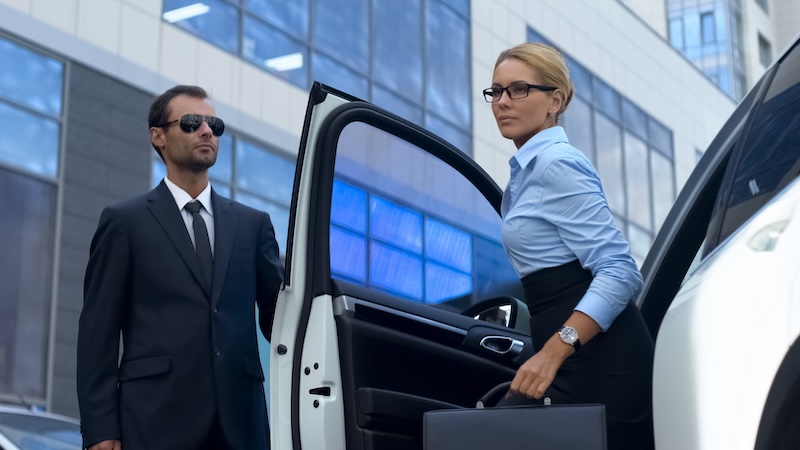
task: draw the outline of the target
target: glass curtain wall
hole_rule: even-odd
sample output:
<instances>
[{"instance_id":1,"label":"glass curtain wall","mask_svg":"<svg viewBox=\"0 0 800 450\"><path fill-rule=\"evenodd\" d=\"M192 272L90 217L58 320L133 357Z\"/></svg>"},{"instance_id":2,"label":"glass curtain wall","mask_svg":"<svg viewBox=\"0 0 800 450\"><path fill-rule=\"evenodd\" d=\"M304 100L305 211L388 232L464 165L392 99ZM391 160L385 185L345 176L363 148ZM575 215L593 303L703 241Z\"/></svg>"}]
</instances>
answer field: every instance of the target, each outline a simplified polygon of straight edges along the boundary
<instances>
[{"instance_id":1,"label":"glass curtain wall","mask_svg":"<svg viewBox=\"0 0 800 450\"><path fill-rule=\"evenodd\" d=\"M669 24L669 39L673 47L680 51L724 91L736 100L740 100L746 92L744 57L742 46L742 21L740 0L667 0L667 12Z\"/></svg>"},{"instance_id":2,"label":"glass curtain wall","mask_svg":"<svg viewBox=\"0 0 800 450\"><path fill-rule=\"evenodd\" d=\"M0 317L0 402L5 398L13 402L43 403L46 395L47 347L49 328L54 251L54 231L59 165L59 149L64 107L63 103L64 63L4 36L0 36L0 75L0 120L8 129L0 135L0 207L3 216L0 222Z\"/></svg>"},{"instance_id":3,"label":"glass curtain wall","mask_svg":"<svg viewBox=\"0 0 800 450\"><path fill-rule=\"evenodd\" d=\"M236 54L264 70L304 89L308 89L312 81L318 81L376 104L437 134L468 154L472 154L470 15L469 0L210 0L199 3L194 0L164 0L162 18L229 52Z\"/></svg>"}]
</instances>

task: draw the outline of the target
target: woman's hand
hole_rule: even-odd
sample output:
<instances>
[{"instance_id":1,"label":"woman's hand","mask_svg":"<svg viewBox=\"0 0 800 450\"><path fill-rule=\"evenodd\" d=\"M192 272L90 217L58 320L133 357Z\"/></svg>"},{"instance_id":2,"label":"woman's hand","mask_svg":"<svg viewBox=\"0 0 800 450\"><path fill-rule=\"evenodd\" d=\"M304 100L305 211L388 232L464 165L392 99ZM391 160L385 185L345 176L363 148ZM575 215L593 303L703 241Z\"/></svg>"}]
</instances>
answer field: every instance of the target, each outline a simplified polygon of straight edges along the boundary
<instances>
[{"instance_id":1,"label":"woman's hand","mask_svg":"<svg viewBox=\"0 0 800 450\"><path fill-rule=\"evenodd\" d=\"M517 392L528 397L541 399L545 391L551 384L558 370L566 359L576 351L572 346L563 342L558 335L554 334L546 343L543 348L526 361L517 371L510 388L512 392Z\"/></svg>"},{"instance_id":2,"label":"woman's hand","mask_svg":"<svg viewBox=\"0 0 800 450\"><path fill-rule=\"evenodd\" d=\"M546 390L551 384L558 370L566 359L576 351L573 346L562 341L558 333L554 333L541 349L523 364L518 370L511 384L510 391L538 399L542 398ZM573 327L578 331L580 342L584 345L601 331L599 325L588 315L576 310L568 319L565 324Z\"/></svg>"}]
</instances>

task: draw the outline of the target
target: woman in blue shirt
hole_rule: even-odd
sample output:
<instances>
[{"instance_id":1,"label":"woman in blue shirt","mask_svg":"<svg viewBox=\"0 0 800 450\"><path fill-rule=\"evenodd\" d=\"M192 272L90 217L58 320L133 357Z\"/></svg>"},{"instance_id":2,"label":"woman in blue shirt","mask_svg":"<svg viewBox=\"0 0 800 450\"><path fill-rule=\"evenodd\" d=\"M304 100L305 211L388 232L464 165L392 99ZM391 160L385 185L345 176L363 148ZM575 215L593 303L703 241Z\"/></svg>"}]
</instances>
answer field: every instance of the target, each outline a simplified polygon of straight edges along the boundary
<instances>
[{"instance_id":1,"label":"woman in blue shirt","mask_svg":"<svg viewBox=\"0 0 800 450\"><path fill-rule=\"evenodd\" d=\"M531 314L532 339L537 352L519 368L501 405L537 403L546 395L555 403L601 403L606 405L609 449L653 449L651 406L651 383L653 342L636 305L631 301L642 285L642 277L630 254L629 245L615 224L595 168L583 153L571 146L558 120L573 97L573 85L563 58L555 49L541 44L525 43L502 52L495 65L491 87L484 91L502 135L513 141L518 150L510 160L511 176L503 198L503 245L524 286L526 301Z\"/></svg>"}]
</instances>

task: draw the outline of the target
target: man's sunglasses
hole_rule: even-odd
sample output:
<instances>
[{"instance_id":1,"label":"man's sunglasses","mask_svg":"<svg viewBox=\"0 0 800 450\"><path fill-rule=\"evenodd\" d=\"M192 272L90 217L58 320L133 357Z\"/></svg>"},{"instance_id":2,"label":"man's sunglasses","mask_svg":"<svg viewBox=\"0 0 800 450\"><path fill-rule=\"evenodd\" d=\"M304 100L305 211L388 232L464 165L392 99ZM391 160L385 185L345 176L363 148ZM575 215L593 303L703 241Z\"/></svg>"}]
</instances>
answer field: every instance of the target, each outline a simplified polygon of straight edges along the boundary
<instances>
[{"instance_id":1,"label":"man's sunglasses","mask_svg":"<svg viewBox=\"0 0 800 450\"><path fill-rule=\"evenodd\" d=\"M174 124L179 123L181 130L187 133L192 133L198 130L204 121L208 124L214 136L220 136L224 133L225 127L223 120L216 117L199 115L197 114L187 114L178 119L157 126L160 127L168 127Z\"/></svg>"}]
</instances>

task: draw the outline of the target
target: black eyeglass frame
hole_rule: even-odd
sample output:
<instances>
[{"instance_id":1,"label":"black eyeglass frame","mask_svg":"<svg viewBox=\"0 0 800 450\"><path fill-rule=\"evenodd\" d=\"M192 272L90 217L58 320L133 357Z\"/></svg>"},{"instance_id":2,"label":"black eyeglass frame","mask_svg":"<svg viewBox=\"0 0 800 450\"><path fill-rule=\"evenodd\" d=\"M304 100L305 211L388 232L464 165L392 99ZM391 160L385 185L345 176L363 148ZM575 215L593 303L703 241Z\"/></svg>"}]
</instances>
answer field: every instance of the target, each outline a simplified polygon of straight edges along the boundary
<instances>
[{"instance_id":1,"label":"black eyeglass frame","mask_svg":"<svg viewBox=\"0 0 800 450\"><path fill-rule=\"evenodd\" d=\"M549 92L558 89L557 87L540 85L521 83L516 83L505 87L491 87L483 90L484 99L490 103L498 102L502 97L503 92L507 93L508 97L513 100L520 99L528 97L530 89L534 89L545 92ZM523 96L512 96L510 89L516 87L523 87L527 87ZM494 96L494 91L499 89L499 95Z\"/></svg>"},{"instance_id":2,"label":"black eyeglass frame","mask_svg":"<svg viewBox=\"0 0 800 450\"><path fill-rule=\"evenodd\" d=\"M201 127L203 122L207 123L212 132L213 135L219 137L224 133L225 128L224 121L218 117L193 114L185 114L178 119L156 126L161 128L165 128L175 124L179 124L182 131L188 134L195 132Z\"/></svg>"}]
</instances>

